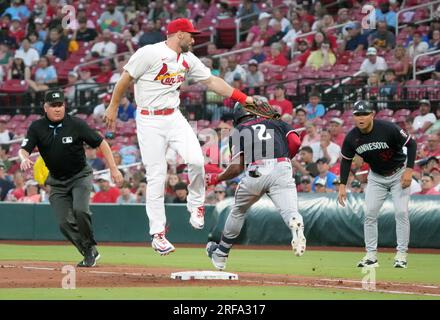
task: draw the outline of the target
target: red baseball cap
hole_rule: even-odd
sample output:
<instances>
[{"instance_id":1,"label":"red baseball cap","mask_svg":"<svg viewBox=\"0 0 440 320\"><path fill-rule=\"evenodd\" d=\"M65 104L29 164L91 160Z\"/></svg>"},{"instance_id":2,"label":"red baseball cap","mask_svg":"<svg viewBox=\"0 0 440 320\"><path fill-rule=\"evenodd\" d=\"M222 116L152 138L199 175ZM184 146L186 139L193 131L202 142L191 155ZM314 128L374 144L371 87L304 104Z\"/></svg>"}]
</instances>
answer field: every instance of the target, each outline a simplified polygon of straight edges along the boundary
<instances>
[{"instance_id":1,"label":"red baseball cap","mask_svg":"<svg viewBox=\"0 0 440 320\"><path fill-rule=\"evenodd\" d=\"M167 29L167 34L171 34L175 33L179 31L186 32L194 34L199 34L200 32L199 30L195 29L192 23L187 19L183 18L179 18L172 21L168 24Z\"/></svg>"}]
</instances>

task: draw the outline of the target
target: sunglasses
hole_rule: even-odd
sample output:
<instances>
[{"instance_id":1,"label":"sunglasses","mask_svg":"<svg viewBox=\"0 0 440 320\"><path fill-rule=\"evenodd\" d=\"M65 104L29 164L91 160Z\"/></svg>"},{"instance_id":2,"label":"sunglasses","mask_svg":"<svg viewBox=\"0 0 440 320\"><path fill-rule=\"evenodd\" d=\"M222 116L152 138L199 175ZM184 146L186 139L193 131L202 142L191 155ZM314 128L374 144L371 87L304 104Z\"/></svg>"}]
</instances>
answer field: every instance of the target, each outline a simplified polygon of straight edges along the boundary
<instances>
[{"instance_id":1,"label":"sunglasses","mask_svg":"<svg viewBox=\"0 0 440 320\"><path fill-rule=\"evenodd\" d=\"M312 182L307 180L305 181L301 181L302 184L309 184Z\"/></svg>"},{"instance_id":2,"label":"sunglasses","mask_svg":"<svg viewBox=\"0 0 440 320\"><path fill-rule=\"evenodd\" d=\"M224 193L226 192L223 191L215 191L215 194Z\"/></svg>"},{"instance_id":3,"label":"sunglasses","mask_svg":"<svg viewBox=\"0 0 440 320\"><path fill-rule=\"evenodd\" d=\"M355 113L354 116L367 116L371 114L370 112L357 112L359 113Z\"/></svg>"}]
</instances>

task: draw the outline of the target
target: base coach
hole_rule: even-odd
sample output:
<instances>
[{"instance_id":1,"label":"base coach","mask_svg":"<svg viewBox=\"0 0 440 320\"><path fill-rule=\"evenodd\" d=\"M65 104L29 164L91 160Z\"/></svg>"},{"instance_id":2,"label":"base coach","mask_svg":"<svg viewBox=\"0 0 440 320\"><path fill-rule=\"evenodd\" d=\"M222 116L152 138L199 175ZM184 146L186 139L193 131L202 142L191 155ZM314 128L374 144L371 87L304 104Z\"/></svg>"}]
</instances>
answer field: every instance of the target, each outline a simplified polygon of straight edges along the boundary
<instances>
[{"instance_id":1,"label":"base coach","mask_svg":"<svg viewBox=\"0 0 440 320\"><path fill-rule=\"evenodd\" d=\"M50 171L46 182L51 188L49 200L57 218L61 232L78 250L84 257L77 267L94 267L100 256L96 248L96 242L94 238L89 204L92 188L93 172L91 167L86 162L84 142L93 148L99 148L103 154L109 167L113 181L118 184L122 184L123 178L115 163L111 150L107 142L94 130L89 127L83 120L66 114L63 91L55 90L46 92L44 106L45 116L31 124L19 151L19 156L21 160L21 170L31 169L34 163L28 158L36 146Z\"/></svg>"}]
</instances>

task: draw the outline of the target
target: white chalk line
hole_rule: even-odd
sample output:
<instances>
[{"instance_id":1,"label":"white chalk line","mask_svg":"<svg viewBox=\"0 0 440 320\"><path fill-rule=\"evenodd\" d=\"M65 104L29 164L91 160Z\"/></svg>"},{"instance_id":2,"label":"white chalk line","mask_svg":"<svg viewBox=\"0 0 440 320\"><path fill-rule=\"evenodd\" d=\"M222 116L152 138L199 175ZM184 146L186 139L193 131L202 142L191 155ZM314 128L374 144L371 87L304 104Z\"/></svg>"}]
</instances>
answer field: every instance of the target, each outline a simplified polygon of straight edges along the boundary
<instances>
[{"instance_id":1,"label":"white chalk line","mask_svg":"<svg viewBox=\"0 0 440 320\"><path fill-rule=\"evenodd\" d=\"M316 287L351 290L358 291L363 291L384 293L393 294L401 294L414 295L429 296L440 297L440 294L423 293L406 291L390 290L381 289L367 290L363 288L345 286L341 285L329 285L316 283L312 283L311 286ZM285 282L277 281L255 280L239 280L243 282L259 284L268 284L275 285L292 286L311 287L309 285L299 282ZM82 272L97 274L110 275L146 276L152 276L152 274L131 273L85 270L83 268ZM50 271L58 270L56 268L46 267L22 266L22 267L14 265L0 265L0 267L7 268L19 268L35 270ZM362 281L345 279L318 279L313 279L313 280L320 281L339 282L356 283L362 284ZM438 286L430 286L407 283L409 284L387 283L389 285L397 286L401 285L410 286L416 288L429 288L438 289Z\"/></svg>"}]
</instances>

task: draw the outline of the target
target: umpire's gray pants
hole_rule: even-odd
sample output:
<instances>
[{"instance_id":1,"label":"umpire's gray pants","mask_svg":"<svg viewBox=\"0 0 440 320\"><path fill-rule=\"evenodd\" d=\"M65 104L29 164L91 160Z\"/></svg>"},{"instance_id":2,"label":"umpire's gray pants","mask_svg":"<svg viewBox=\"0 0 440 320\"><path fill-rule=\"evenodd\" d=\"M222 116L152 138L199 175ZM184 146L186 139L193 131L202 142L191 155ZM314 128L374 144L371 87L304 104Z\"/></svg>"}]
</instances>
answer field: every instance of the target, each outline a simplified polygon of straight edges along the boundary
<instances>
[{"instance_id":1,"label":"umpire's gray pants","mask_svg":"<svg viewBox=\"0 0 440 320\"><path fill-rule=\"evenodd\" d=\"M404 253L408 250L410 228L408 206L410 195L410 187L402 189L400 180L405 169L405 165L401 170L388 177L382 176L371 171L368 176L368 182L365 194L365 204L366 208L365 212L364 229L365 242L367 252L372 252L377 251L378 237L378 233L377 216L389 192L390 191L395 211L397 243L397 251Z\"/></svg>"},{"instance_id":2,"label":"umpire's gray pants","mask_svg":"<svg viewBox=\"0 0 440 320\"><path fill-rule=\"evenodd\" d=\"M273 202L288 227L291 218L296 217L297 221L304 222L298 211L297 194L295 182L292 176L292 168L290 162L276 162L276 160L266 160L264 165L258 165L257 171L262 175L259 177L253 177L249 176L249 170L256 169L250 165L246 172L245 176L238 185L235 196L235 203L226 221L223 234L227 239L234 239L238 237L244 223L246 211L266 193Z\"/></svg>"},{"instance_id":3,"label":"umpire's gray pants","mask_svg":"<svg viewBox=\"0 0 440 320\"><path fill-rule=\"evenodd\" d=\"M88 165L83 170L67 180L59 180L49 176L46 183L51 186L49 201L57 217L60 229L67 239L73 243L80 253L84 255L85 250L96 244L93 233L89 204L92 187L93 171Z\"/></svg>"}]
</instances>

